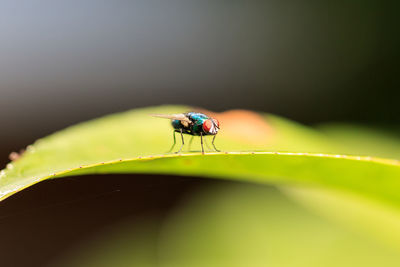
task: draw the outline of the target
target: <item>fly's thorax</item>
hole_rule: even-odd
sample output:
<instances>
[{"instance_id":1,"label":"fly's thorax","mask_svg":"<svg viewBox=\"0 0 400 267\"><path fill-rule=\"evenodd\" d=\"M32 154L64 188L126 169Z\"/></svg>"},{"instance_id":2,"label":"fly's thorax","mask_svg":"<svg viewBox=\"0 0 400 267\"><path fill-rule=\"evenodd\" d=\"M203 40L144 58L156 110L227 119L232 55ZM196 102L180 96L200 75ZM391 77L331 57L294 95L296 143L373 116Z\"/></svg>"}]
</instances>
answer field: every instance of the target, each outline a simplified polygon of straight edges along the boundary
<instances>
[{"instance_id":1,"label":"fly's thorax","mask_svg":"<svg viewBox=\"0 0 400 267\"><path fill-rule=\"evenodd\" d=\"M185 113L185 114L190 120L195 122L197 121L201 121L201 122L209 118L208 117L208 116L202 113L194 112L187 112L189 113Z\"/></svg>"}]
</instances>

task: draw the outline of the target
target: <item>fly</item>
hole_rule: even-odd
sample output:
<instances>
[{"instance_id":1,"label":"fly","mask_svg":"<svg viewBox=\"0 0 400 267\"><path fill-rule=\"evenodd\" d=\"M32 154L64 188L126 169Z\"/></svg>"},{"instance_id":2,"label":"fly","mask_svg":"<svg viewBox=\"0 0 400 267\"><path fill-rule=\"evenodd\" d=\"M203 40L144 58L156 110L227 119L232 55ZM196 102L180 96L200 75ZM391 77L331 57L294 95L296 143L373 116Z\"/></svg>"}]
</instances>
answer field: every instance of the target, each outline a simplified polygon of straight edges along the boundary
<instances>
[{"instance_id":1,"label":"fly","mask_svg":"<svg viewBox=\"0 0 400 267\"><path fill-rule=\"evenodd\" d=\"M176 139L175 134L177 132L181 134L182 144L180 148L176 153L180 153L184 145L184 141L183 134L186 134L194 136L200 136L201 140L201 144L202 152L204 155L203 136L209 135L213 135L212 145L216 151L220 151L214 145L216 135L220 128L218 120L214 118L209 117L203 113L193 112L187 112L189 113L173 114L153 114L153 116L158 117L170 119L173 127L173 137L174 141L173 145L170 150L172 150L176 143Z\"/></svg>"}]
</instances>

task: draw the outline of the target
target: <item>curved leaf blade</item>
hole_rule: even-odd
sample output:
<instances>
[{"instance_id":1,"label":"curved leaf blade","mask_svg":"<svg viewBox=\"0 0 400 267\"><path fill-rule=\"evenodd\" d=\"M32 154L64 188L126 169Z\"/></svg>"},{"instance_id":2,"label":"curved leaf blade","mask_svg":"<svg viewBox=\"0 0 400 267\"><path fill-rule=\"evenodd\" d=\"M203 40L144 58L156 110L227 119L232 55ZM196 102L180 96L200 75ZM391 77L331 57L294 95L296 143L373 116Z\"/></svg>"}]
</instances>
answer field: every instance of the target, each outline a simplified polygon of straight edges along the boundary
<instances>
[{"instance_id":1,"label":"curved leaf blade","mask_svg":"<svg viewBox=\"0 0 400 267\"><path fill-rule=\"evenodd\" d=\"M321 134L299 125L270 115L261 115L245 111L218 114L223 129L218 135L218 146L225 151L251 151L241 152L207 153L203 155L198 153L172 154L160 154L160 151L168 151L172 141L172 130L168 120L149 117L150 113L177 113L187 111L189 107L175 106L163 106L136 110L110 116L74 126L38 141L17 161L9 165L7 169L0 174L0 201L5 198L31 185L46 179L71 175L98 173L162 173L234 179L245 181L280 184L285 183L319 186L343 190L364 195L395 206L400 206L400 197L397 192L400 187L400 170L398 161L366 157L358 157L324 154L310 152L335 152L341 150ZM199 140L195 138L192 147L199 149ZM243 128L252 130L250 132L236 131ZM284 153L262 151L292 151Z\"/></svg>"}]
</instances>

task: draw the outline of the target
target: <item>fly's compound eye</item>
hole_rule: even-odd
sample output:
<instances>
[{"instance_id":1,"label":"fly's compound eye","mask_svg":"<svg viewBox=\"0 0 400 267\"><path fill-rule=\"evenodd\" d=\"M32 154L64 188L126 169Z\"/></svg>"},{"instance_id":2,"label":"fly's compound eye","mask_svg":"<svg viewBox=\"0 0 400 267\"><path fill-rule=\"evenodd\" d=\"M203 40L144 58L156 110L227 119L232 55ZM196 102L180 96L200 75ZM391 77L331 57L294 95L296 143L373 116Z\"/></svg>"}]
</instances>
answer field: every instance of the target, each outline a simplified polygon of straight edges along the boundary
<instances>
[{"instance_id":1,"label":"fly's compound eye","mask_svg":"<svg viewBox=\"0 0 400 267\"><path fill-rule=\"evenodd\" d=\"M211 120L205 120L203 124L203 128L205 132L210 132L210 131L213 126L213 124Z\"/></svg>"},{"instance_id":2,"label":"fly's compound eye","mask_svg":"<svg viewBox=\"0 0 400 267\"><path fill-rule=\"evenodd\" d=\"M203 124L203 130L207 133L215 135L218 131L218 126L217 128L213 120L209 119L207 120L205 120Z\"/></svg>"}]
</instances>

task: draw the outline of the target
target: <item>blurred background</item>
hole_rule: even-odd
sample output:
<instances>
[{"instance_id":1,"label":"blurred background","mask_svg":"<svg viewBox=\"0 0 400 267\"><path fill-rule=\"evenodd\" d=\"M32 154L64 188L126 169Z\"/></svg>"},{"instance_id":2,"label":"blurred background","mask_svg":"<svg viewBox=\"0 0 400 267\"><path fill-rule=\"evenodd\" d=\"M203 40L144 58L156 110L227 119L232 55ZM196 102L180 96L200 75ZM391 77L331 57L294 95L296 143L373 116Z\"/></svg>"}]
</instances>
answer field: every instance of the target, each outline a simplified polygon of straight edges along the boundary
<instances>
[{"instance_id":1,"label":"blurred background","mask_svg":"<svg viewBox=\"0 0 400 267\"><path fill-rule=\"evenodd\" d=\"M397 1L380 1L376 0L323 2L313 1L254 1L250 0L212 1L157 1L153 0L79 1L17 1L5 0L0 3L0 123L0 164L5 167L10 152L19 150L39 138L73 124L107 114L150 105L181 104L198 106L217 111L240 108L270 112L310 125L331 121L342 121L397 126L400 121L398 106L400 80L399 53L400 40ZM190 178L126 175L125 176L72 178L61 181L48 181L0 203L0 257L4 263L22 266L30 261L30 266L46 265L65 249L73 247L96 230L128 217L146 214L160 218L176 205L181 197L218 182ZM27 257L16 257L23 250L28 252Z\"/></svg>"}]
</instances>

